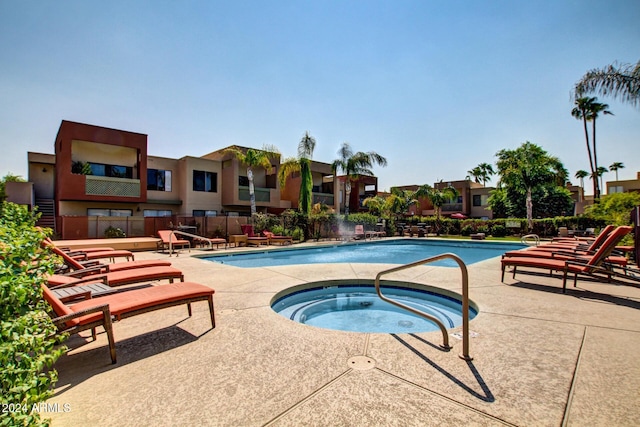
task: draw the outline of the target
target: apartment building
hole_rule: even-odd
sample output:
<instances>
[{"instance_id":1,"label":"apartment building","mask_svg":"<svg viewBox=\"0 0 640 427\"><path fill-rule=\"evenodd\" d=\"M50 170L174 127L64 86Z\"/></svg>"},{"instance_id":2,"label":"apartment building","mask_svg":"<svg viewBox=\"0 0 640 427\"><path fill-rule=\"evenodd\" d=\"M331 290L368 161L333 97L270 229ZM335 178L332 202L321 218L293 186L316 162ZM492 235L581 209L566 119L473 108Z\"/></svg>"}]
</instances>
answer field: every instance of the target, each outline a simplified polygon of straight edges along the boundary
<instances>
[{"instance_id":1,"label":"apartment building","mask_svg":"<svg viewBox=\"0 0 640 427\"><path fill-rule=\"evenodd\" d=\"M130 235L151 235L147 219L162 217L212 217L222 215L248 215L250 211L249 185L246 166L242 165L225 147L200 157L186 156L176 159L148 155L148 135L64 120L61 124L55 139L54 154L28 152L28 181L11 187L12 199L31 206L37 206L42 215L40 224L52 228L63 238L101 237L103 231L91 218L118 217L126 222ZM277 177L280 160L279 154L271 159L272 169L253 168L254 191L257 211L268 213L280 213L286 209L298 207L299 176L290 176L282 192ZM313 161L312 166L313 188L313 203L324 203L339 212L344 210L344 183L347 177L333 177L331 164ZM377 177L363 176L353 181L350 204L351 213L362 210L362 201L377 192ZM244 152L250 148L233 146Z\"/></svg>"},{"instance_id":2,"label":"apartment building","mask_svg":"<svg viewBox=\"0 0 640 427\"><path fill-rule=\"evenodd\" d=\"M633 180L628 180L610 181L606 182L607 194L630 192L634 191L636 192L640 192L640 172L637 172L637 178Z\"/></svg>"}]
</instances>

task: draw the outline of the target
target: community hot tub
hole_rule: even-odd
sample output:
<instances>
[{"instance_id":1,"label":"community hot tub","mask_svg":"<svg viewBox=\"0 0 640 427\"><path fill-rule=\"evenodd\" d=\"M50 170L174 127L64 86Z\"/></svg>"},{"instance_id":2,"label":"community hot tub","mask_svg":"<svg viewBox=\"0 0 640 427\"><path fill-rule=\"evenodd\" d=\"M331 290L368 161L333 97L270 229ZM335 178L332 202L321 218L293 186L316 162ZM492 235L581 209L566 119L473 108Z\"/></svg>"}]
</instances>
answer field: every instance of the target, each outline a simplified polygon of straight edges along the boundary
<instances>
[{"instance_id":1,"label":"community hot tub","mask_svg":"<svg viewBox=\"0 0 640 427\"><path fill-rule=\"evenodd\" d=\"M290 320L303 324L327 329L371 333L412 333L436 331L440 328L433 322L381 300L376 293L373 281L355 280L334 280L309 283L284 290L274 296L271 303L273 310ZM438 318L448 330L462 325L462 296L452 291L414 283L394 281L382 281L381 286L382 293L388 297ZM477 305L470 300L469 309L469 319L473 319L479 312Z\"/></svg>"}]
</instances>

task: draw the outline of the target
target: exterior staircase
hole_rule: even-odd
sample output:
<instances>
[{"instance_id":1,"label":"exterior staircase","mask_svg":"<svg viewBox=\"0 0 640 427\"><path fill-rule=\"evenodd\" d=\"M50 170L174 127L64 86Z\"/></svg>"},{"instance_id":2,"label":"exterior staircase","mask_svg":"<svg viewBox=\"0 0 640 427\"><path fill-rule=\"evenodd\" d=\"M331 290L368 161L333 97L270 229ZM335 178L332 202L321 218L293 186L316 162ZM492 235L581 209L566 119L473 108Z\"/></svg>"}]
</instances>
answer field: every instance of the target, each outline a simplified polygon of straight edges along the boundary
<instances>
[{"instance_id":1,"label":"exterior staircase","mask_svg":"<svg viewBox=\"0 0 640 427\"><path fill-rule=\"evenodd\" d=\"M56 229L55 224L55 204L53 199L36 199L36 204L41 215L36 225L42 227L51 228L55 234Z\"/></svg>"}]
</instances>

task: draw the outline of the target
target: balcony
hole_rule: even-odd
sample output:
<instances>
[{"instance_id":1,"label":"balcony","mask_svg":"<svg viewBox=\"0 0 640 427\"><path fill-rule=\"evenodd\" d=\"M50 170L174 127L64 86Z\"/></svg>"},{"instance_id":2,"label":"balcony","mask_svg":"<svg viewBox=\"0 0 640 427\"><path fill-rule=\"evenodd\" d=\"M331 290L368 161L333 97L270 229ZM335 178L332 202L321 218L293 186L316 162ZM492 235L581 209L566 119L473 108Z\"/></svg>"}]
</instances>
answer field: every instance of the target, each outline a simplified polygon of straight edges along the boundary
<instances>
[{"instance_id":1,"label":"balcony","mask_svg":"<svg viewBox=\"0 0 640 427\"><path fill-rule=\"evenodd\" d=\"M89 175L85 175L86 180L85 187L85 195L126 197L139 198L141 193L140 190L140 180L136 179L120 178L109 177Z\"/></svg>"},{"instance_id":2,"label":"balcony","mask_svg":"<svg viewBox=\"0 0 640 427\"><path fill-rule=\"evenodd\" d=\"M458 212L462 211L462 203L449 203L442 205L442 212Z\"/></svg>"},{"instance_id":3,"label":"balcony","mask_svg":"<svg viewBox=\"0 0 640 427\"><path fill-rule=\"evenodd\" d=\"M313 203L314 204L321 203L329 206L333 206L334 204L334 195L329 193L325 193L315 192L312 194L313 198L312 204Z\"/></svg>"},{"instance_id":4,"label":"balcony","mask_svg":"<svg viewBox=\"0 0 640 427\"><path fill-rule=\"evenodd\" d=\"M255 201L257 202L270 203L271 199L271 190L273 189L267 188L259 188L254 188ZM239 188L238 199L241 201L250 201L249 187L240 186Z\"/></svg>"}]
</instances>

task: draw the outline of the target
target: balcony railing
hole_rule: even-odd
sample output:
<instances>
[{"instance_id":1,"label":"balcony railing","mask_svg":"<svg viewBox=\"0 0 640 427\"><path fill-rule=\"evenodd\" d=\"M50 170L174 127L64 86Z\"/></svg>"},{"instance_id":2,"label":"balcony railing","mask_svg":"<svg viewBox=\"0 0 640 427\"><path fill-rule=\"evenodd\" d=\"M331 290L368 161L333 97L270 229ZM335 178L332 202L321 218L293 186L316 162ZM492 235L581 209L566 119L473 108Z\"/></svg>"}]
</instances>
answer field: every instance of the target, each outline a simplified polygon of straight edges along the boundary
<instances>
[{"instance_id":1,"label":"balcony railing","mask_svg":"<svg viewBox=\"0 0 640 427\"><path fill-rule=\"evenodd\" d=\"M86 179L85 190L85 195L111 196L124 197L132 197L136 198L140 197L140 179L117 178L89 175L85 175Z\"/></svg>"},{"instance_id":2,"label":"balcony railing","mask_svg":"<svg viewBox=\"0 0 640 427\"><path fill-rule=\"evenodd\" d=\"M329 193L324 193L314 192L313 195L313 204L321 203L329 206L333 206L334 204L334 195Z\"/></svg>"},{"instance_id":3,"label":"balcony railing","mask_svg":"<svg viewBox=\"0 0 640 427\"><path fill-rule=\"evenodd\" d=\"M444 204L442 207L442 211L445 212L451 212L458 211L462 211L462 203L447 203L449 204Z\"/></svg>"},{"instance_id":4,"label":"balcony railing","mask_svg":"<svg viewBox=\"0 0 640 427\"><path fill-rule=\"evenodd\" d=\"M267 188L258 188L254 188L255 202L270 202L271 189ZM242 201L250 201L249 187L240 186L239 189L238 199Z\"/></svg>"}]
</instances>

